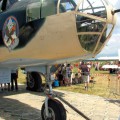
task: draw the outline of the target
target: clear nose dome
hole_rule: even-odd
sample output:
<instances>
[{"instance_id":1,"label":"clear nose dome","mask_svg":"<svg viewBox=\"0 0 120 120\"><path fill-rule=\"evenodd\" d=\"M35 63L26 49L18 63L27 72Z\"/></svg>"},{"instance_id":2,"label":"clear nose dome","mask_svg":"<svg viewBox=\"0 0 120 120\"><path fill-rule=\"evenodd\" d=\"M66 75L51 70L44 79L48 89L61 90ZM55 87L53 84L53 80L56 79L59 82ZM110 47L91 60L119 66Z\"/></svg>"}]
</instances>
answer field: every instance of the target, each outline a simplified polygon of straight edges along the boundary
<instances>
[{"instance_id":1,"label":"clear nose dome","mask_svg":"<svg viewBox=\"0 0 120 120\"><path fill-rule=\"evenodd\" d=\"M106 32L107 28L104 29L105 24L106 25L107 13L106 7L104 2L101 0L83 0L83 1L80 5L77 11L80 12L84 13L83 15L83 16L79 14L76 14L76 23L78 35L79 40L82 47L86 50L90 52L94 52L95 48L97 50L99 50L104 43L106 39ZM98 18L103 18L106 20L104 21L102 21ZM84 14L86 14L90 15L91 17L85 16ZM92 17L93 16L95 16L95 18ZM97 49L96 47L97 45Z\"/></svg>"},{"instance_id":2,"label":"clear nose dome","mask_svg":"<svg viewBox=\"0 0 120 120\"><path fill-rule=\"evenodd\" d=\"M94 54L99 52L102 47L105 43L114 26L112 23L108 22L108 17L110 17L108 14L108 13L111 14L110 11L112 10L110 6L109 8L110 3L106 0L60 0L59 7L59 13L69 12L71 11L75 11L76 25L78 38L81 46L82 46L82 48L89 52L95 53Z\"/></svg>"}]
</instances>

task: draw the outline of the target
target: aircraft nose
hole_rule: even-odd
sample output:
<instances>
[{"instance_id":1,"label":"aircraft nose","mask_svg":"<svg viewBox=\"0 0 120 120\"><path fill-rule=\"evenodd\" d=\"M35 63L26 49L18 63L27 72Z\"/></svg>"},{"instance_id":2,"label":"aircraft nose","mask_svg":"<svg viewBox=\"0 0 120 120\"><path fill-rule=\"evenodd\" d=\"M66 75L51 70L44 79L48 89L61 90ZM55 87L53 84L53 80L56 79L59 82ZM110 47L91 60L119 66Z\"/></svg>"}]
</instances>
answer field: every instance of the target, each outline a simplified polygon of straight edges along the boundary
<instances>
[{"instance_id":1,"label":"aircraft nose","mask_svg":"<svg viewBox=\"0 0 120 120\"><path fill-rule=\"evenodd\" d=\"M89 52L91 52L94 54L98 53L105 44L108 39L111 35L113 29L116 22L115 15L113 15L112 16L111 11L113 8L106 0L68 0L59 0L58 3L58 13L71 12L72 10L75 14L76 26L77 31L78 39L83 49L84 49Z\"/></svg>"}]
</instances>

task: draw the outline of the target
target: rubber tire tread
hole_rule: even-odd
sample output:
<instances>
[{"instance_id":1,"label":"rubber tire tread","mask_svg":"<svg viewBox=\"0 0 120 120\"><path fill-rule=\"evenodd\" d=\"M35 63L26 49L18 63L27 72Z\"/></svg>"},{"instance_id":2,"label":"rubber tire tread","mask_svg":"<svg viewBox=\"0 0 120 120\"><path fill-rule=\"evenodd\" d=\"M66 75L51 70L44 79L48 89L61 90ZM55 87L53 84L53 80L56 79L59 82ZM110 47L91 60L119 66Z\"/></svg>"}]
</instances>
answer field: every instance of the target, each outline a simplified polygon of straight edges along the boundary
<instances>
[{"instance_id":1,"label":"rubber tire tread","mask_svg":"<svg viewBox=\"0 0 120 120\"><path fill-rule=\"evenodd\" d=\"M48 107L51 107L55 113L55 120L66 120L66 111L64 107L61 102L56 99L49 99L48 102ZM44 117L43 113L44 115L45 106L45 102L42 106L41 112L42 120L45 120Z\"/></svg>"}]
</instances>

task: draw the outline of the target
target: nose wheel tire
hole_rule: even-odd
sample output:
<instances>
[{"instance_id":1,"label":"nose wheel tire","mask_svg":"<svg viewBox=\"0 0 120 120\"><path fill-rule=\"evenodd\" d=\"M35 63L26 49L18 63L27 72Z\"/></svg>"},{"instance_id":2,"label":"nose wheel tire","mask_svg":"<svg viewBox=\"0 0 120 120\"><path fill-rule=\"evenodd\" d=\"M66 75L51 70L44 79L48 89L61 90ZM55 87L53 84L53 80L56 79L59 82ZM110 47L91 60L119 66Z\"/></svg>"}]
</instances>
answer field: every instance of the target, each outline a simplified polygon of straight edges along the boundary
<instances>
[{"instance_id":1,"label":"nose wheel tire","mask_svg":"<svg viewBox=\"0 0 120 120\"><path fill-rule=\"evenodd\" d=\"M49 99L48 102L48 118L46 115L45 106L45 102L43 105L41 111L42 120L66 120L66 111L63 105L61 104L63 103L59 103L61 102L55 99Z\"/></svg>"}]
</instances>

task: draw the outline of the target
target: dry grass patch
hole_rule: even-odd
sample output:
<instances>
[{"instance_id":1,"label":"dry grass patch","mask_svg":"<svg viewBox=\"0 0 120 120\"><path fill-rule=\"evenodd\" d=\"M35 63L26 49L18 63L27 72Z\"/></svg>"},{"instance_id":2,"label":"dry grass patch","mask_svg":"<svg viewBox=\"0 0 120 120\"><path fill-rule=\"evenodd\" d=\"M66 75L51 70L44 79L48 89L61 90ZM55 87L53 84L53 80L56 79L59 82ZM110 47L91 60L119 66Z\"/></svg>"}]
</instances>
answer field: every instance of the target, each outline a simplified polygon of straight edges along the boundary
<instances>
[{"instance_id":1,"label":"dry grass patch","mask_svg":"<svg viewBox=\"0 0 120 120\"><path fill-rule=\"evenodd\" d=\"M110 95L110 89L108 87L109 82L108 84L108 78L109 74L108 71L94 71L92 68L91 72L92 71L91 75L95 77L94 78L95 84L91 84L90 82L88 91L85 91L84 88L84 84L80 84L69 86L65 86L54 88L55 89L63 90L68 91L76 92L86 94L95 95L103 97L108 98L108 97L114 99L117 97L117 99L120 99L120 96L112 94L112 92ZM23 74L22 70L19 70L19 75L18 82L21 83L25 84L26 82L26 74ZM45 82L45 80L43 80L43 85ZM98 75L95 74L100 74ZM42 79L44 79L43 77Z\"/></svg>"},{"instance_id":2,"label":"dry grass patch","mask_svg":"<svg viewBox=\"0 0 120 120\"><path fill-rule=\"evenodd\" d=\"M108 76L109 74L104 75L102 74L99 76L95 76L94 79L95 83L94 84L92 83L89 84L89 88L87 92L84 88L84 84L80 84L69 86L65 86L54 88L56 89L75 92L86 94L95 95L100 96L105 98L120 99L120 96L116 95L117 94L110 93L110 90L108 86L109 82L108 80Z\"/></svg>"}]
</instances>

